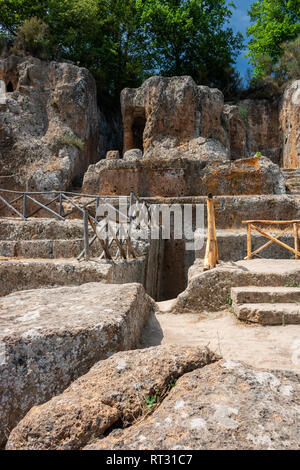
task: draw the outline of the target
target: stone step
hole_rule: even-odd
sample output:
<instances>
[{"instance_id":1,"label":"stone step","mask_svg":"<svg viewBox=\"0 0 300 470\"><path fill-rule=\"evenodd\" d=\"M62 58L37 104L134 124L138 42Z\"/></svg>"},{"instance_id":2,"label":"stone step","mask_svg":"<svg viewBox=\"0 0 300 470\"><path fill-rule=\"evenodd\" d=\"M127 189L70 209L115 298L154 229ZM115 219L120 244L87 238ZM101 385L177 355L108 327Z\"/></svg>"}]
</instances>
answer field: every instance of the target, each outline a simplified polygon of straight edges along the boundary
<instances>
[{"instance_id":1,"label":"stone step","mask_svg":"<svg viewBox=\"0 0 300 470\"><path fill-rule=\"evenodd\" d=\"M242 304L269 303L299 303L300 306L300 287L261 287L252 286L248 287L235 287L231 289L231 296L233 303L238 304Z\"/></svg>"},{"instance_id":2,"label":"stone step","mask_svg":"<svg viewBox=\"0 0 300 470\"><path fill-rule=\"evenodd\" d=\"M65 221L61 221L56 219L40 218L32 218L25 221L15 218L0 218L0 240L10 240L14 241L21 240L61 240L78 239L83 238L83 224L82 220L75 220L69 219Z\"/></svg>"},{"instance_id":3,"label":"stone step","mask_svg":"<svg viewBox=\"0 0 300 470\"><path fill-rule=\"evenodd\" d=\"M242 321L257 323L264 325L277 325L300 324L300 304L292 303L257 303L237 304L233 303L233 310L238 319Z\"/></svg>"},{"instance_id":4,"label":"stone step","mask_svg":"<svg viewBox=\"0 0 300 470\"><path fill-rule=\"evenodd\" d=\"M13 258L36 258L47 259L70 258L77 258L83 249L84 245L83 239L55 240L38 240L0 240L0 257ZM90 256L95 257L99 256L102 252L100 243L96 240L90 248Z\"/></svg>"},{"instance_id":5,"label":"stone step","mask_svg":"<svg viewBox=\"0 0 300 470\"><path fill-rule=\"evenodd\" d=\"M296 169L281 169L281 170L284 175L293 174L300 174L300 169L298 168L294 168Z\"/></svg>"}]
</instances>

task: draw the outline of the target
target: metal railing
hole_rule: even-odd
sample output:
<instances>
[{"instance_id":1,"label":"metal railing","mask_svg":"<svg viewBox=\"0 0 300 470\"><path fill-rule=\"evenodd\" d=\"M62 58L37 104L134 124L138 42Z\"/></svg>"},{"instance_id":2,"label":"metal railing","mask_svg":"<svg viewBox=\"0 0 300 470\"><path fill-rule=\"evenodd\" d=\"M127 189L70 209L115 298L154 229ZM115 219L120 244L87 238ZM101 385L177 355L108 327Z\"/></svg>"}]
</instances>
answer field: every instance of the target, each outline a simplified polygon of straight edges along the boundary
<instances>
[{"instance_id":1,"label":"metal railing","mask_svg":"<svg viewBox=\"0 0 300 470\"><path fill-rule=\"evenodd\" d=\"M105 259L112 260L121 257L125 260L131 258L135 258L139 255L134 248L130 235L132 228L139 226L131 215L131 210L133 205L138 202L150 214L148 206L132 193L128 196L117 196L124 198L129 198L129 216L125 217L114 205L109 202L114 196L91 195L72 192L53 191L45 192L25 192L0 189L0 201L3 203L0 207L0 213L3 208L7 208L14 214L24 220L34 216L43 210L60 220L64 221L78 210L81 214L83 222L83 235L84 247L77 259L90 260L90 248L97 239L102 249L99 259ZM100 228L97 225L101 219L97 215L98 206L103 203L112 210L114 211L117 217L122 216L123 222L129 225L129 229L122 232L122 224L119 220L118 226L115 230L111 223L108 219ZM89 199L85 204L79 204L72 199L72 198ZM103 230L109 231L110 237L106 239L100 235ZM64 207L65 202L73 206L72 210L65 212ZM114 243L117 247L117 252L113 255L111 248ZM93 236L90 240L89 231L90 226L93 232ZM33 209L28 206L38 205L38 207ZM43 197L43 202L39 201L37 197ZM58 208L49 206L55 203Z\"/></svg>"}]
</instances>

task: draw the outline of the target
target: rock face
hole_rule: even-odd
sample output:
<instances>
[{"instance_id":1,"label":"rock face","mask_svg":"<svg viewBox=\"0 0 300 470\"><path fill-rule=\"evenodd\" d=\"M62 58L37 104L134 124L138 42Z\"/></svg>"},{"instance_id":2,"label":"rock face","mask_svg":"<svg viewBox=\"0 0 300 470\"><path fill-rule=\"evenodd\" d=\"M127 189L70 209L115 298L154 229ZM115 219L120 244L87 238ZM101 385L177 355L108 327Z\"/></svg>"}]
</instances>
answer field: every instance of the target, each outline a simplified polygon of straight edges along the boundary
<instances>
[{"instance_id":1,"label":"rock face","mask_svg":"<svg viewBox=\"0 0 300 470\"><path fill-rule=\"evenodd\" d=\"M190 76L169 78L157 77L149 78L139 89L124 89L121 95L124 135L124 152L133 148L140 148L148 158L168 158L173 157L194 158L206 160L225 160L252 157L257 151L270 158L276 163L280 164L282 145L279 129L279 109L278 100L244 100L235 105L224 104L223 94L219 90L201 86L197 86Z\"/></svg>"},{"instance_id":2,"label":"rock face","mask_svg":"<svg viewBox=\"0 0 300 470\"><path fill-rule=\"evenodd\" d=\"M0 366L0 446L4 444L10 432L31 407L42 403L66 389L75 379L84 374L98 361L108 357L116 351L133 349L139 341L142 329L149 315L154 312L154 303L147 295L140 284L110 285L93 283L74 287L26 291L0 298L0 343L1 347Z\"/></svg>"},{"instance_id":3,"label":"rock face","mask_svg":"<svg viewBox=\"0 0 300 470\"><path fill-rule=\"evenodd\" d=\"M216 361L218 357L207 349L202 347L161 346L137 351L121 352L104 361L98 363L84 376L75 381L63 394L53 398L43 405L32 408L11 434L6 449L32 449L36 450L45 449L80 449L92 440L106 434L117 424L125 426L144 417L148 413L146 396L155 397L154 406L158 405L176 382L176 379L184 374Z\"/></svg>"},{"instance_id":4,"label":"rock face","mask_svg":"<svg viewBox=\"0 0 300 470\"><path fill-rule=\"evenodd\" d=\"M106 127L116 128L116 122L108 123L102 111L98 110L95 81L87 70L68 63L45 62L35 58L24 58L11 56L0 60L0 125L0 187L9 189L36 190L66 189L75 177L83 175L89 164L96 162L105 155L105 146L113 144Z\"/></svg>"},{"instance_id":5,"label":"rock face","mask_svg":"<svg viewBox=\"0 0 300 470\"><path fill-rule=\"evenodd\" d=\"M95 165L90 166L84 177L83 191L90 194L100 193L104 195L129 195L131 191L140 196L154 196L169 197L206 195L210 193L216 195L285 194L285 183L279 167L266 158L256 158L237 160L233 162L225 162L215 161L209 162L202 160L171 157L167 159L155 158L144 158L140 160L122 159L118 161L108 160L99 162ZM177 146L176 150L182 148Z\"/></svg>"},{"instance_id":6,"label":"rock face","mask_svg":"<svg viewBox=\"0 0 300 470\"><path fill-rule=\"evenodd\" d=\"M218 90L203 86L197 86L190 76L167 78L151 77L139 89L124 89L121 95L121 100L124 134L124 152L134 148L140 148L147 157L158 157L163 158L169 155L169 150L186 144L190 141L198 138L211 139L220 144L226 157L227 137L221 121L224 102L223 94ZM182 147L180 151L182 157L189 151L188 147Z\"/></svg>"},{"instance_id":7,"label":"rock face","mask_svg":"<svg viewBox=\"0 0 300 470\"><path fill-rule=\"evenodd\" d=\"M277 164L281 165L282 143L279 120L279 105L278 100L249 100L242 100L238 105L239 111L242 115L246 125L247 140L246 155L252 155L257 152L259 152L268 157ZM237 134L235 138L239 138Z\"/></svg>"},{"instance_id":8,"label":"rock face","mask_svg":"<svg viewBox=\"0 0 300 470\"><path fill-rule=\"evenodd\" d=\"M246 119L242 117L239 107L230 105L225 105L223 111L223 117L225 128L228 134L230 143L231 153L231 159L233 160L242 158L247 155L247 132Z\"/></svg>"},{"instance_id":9,"label":"rock face","mask_svg":"<svg viewBox=\"0 0 300 470\"><path fill-rule=\"evenodd\" d=\"M124 430L116 431L108 436L85 447L86 450L104 449L115 450L204 450L208 449L221 450L268 450L299 449L299 440L298 429L300 397L299 375L291 372L259 370L235 361L220 361L216 363L194 371L181 377L168 396L149 418L141 423Z\"/></svg>"},{"instance_id":10,"label":"rock face","mask_svg":"<svg viewBox=\"0 0 300 470\"><path fill-rule=\"evenodd\" d=\"M280 120L284 143L283 152L283 168L300 168L300 80L297 80L286 89L281 104Z\"/></svg>"}]
</instances>

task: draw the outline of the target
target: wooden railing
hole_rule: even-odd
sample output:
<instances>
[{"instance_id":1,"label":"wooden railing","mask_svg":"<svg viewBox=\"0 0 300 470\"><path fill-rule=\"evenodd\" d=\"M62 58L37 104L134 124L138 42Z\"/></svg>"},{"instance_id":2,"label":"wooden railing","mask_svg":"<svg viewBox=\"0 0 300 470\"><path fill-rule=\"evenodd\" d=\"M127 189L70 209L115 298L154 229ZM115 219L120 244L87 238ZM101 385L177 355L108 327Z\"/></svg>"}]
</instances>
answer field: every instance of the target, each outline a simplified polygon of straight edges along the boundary
<instances>
[{"instance_id":1,"label":"wooden railing","mask_svg":"<svg viewBox=\"0 0 300 470\"><path fill-rule=\"evenodd\" d=\"M299 244L299 228L300 220L277 221L259 220L250 220L241 222L247 226L247 257L244 259L250 259L272 244L275 243L291 252L295 255L295 259L300 259ZM269 241L259 248L252 252L252 230L257 232L267 238ZM254 224L270 226L274 226L278 225L282 226L286 225L287 226L284 230L280 230L280 232L278 235L274 236L259 228ZM279 240L279 238L288 232L292 230L294 234L294 248Z\"/></svg>"}]
</instances>

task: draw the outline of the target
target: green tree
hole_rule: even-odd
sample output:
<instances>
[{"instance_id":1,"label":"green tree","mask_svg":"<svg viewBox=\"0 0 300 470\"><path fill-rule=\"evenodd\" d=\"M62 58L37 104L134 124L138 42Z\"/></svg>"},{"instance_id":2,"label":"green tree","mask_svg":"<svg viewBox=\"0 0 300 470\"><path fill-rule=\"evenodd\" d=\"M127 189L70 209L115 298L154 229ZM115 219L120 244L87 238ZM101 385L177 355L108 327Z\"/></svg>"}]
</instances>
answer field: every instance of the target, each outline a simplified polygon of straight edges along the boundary
<instances>
[{"instance_id":1,"label":"green tree","mask_svg":"<svg viewBox=\"0 0 300 470\"><path fill-rule=\"evenodd\" d=\"M172 75L190 74L198 83L216 86L224 90L235 88L238 81L234 68L235 59L242 46L242 36L234 33L227 23L232 13L233 5L225 0L49 0L0 0L0 33L13 38L20 34L21 30L37 18L47 25L48 57L69 59L82 66L88 67L94 75L98 86L98 95L101 101L118 104L120 91L127 86L132 87L139 86L144 79L153 74ZM32 48L27 46L27 51L34 53Z\"/></svg>"},{"instance_id":2,"label":"green tree","mask_svg":"<svg viewBox=\"0 0 300 470\"><path fill-rule=\"evenodd\" d=\"M135 86L139 84L142 78L142 62L141 58L143 54L142 45L138 37L140 33L140 24L137 19L136 0L47 0L0 0L0 30L11 37L15 37L23 24L33 17L37 17L49 26L49 51L54 58L65 58L73 61L79 65L89 68L94 75L97 81L100 99L118 102L121 89L125 86Z\"/></svg>"},{"instance_id":3,"label":"green tree","mask_svg":"<svg viewBox=\"0 0 300 470\"><path fill-rule=\"evenodd\" d=\"M248 47L249 50L247 54L254 68L254 78L261 78L270 69L270 65L275 64L283 53L281 46L284 42L294 40L300 32L300 0L261 0L253 3L249 11L250 19L253 24L249 27L247 33L250 39Z\"/></svg>"},{"instance_id":4,"label":"green tree","mask_svg":"<svg viewBox=\"0 0 300 470\"><path fill-rule=\"evenodd\" d=\"M262 71L261 75L265 84L275 84L279 87L279 91L282 86L286 86L291 81L300 78L300 35L295 40L283 43L281 47L281 55L275 65L270 55L260 56L259 63Z\"/></svg>"},{"instance_id":5,"label":"green tree","mask_svg":"<svg viewBox=\"0 0 300 470\"><path fill-rule=\"evenodd\" d=\"M242 47L242 34L235 34L227 23L232 14L233 3L225 0L137 0L138 7L141 15L141 22L144 28L149 52L145 58L146 63L145 68L151 73L156 72L163 75L191 75L198 83L217 86L221 88L226 87L233 78L234 72L233 66L236 58Z\"/></svg>"}]
</instances>

